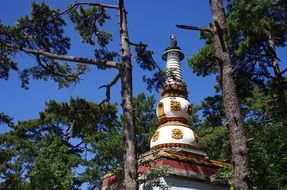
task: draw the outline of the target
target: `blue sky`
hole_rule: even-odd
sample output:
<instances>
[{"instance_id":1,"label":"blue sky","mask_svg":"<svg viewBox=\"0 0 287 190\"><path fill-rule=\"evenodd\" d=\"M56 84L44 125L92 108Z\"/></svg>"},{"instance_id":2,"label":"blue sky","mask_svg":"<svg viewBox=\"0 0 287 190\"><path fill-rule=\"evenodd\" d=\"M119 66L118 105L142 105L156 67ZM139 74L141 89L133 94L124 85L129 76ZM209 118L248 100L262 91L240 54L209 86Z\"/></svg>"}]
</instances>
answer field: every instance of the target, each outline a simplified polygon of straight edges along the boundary
<instances>
[{"instance_id":1,"label":"blue sky","mask_svg":"<svg viewBox=\"0 0 287 190\"><path fill-rule=\"evenodd\" d=\"M172 33L176 35L178 43L185 55L185 59L181 63L183 78L187 82L189 93L189 98L192 104L199 104L206 96L214 94L213 84L215 83L214 76L202 78L194 75L187 65L187 58L191 57L197 51L204 45L204 41L199 40L199 32L177 29L175 25L180 24L207 26L211 18L208 1L196 0L191 1L189 0L173 1L169 0L147 0L143 1L125 0L126 8L128 12L128 26L130 39L133 43L141 41L148 44L150 48L155 52L154 57L159 66L164 68L165 64L161 57L162 53L169 43L169 37ZM38 117L39 112L45 108L45 102L51 99L62 101L67 101L72 97L80 97L91 101L100 102L104 97L105 90L97 88L111 81L116 73L112 70L104 71L99 71L91 67L91 72L83 77L81 82L78 86L62 89L58 89L56 84L52 81L31 81L29 89L24 91L18 78L18 73L11 73L8 81L0 80L1 97L0 100L0 111L4 112L14 118L14 121L24 120ZM6 0L2 2L0 9L0 18L3 23L8 24L14 24L19 17L29 13L32 0ZM82 44L78 34L73 33L73 26L68 23L66 35L70 35L72 39L72 47L68 54L86 57L93 57L93 48ZM133 90L134 96L141 92L147 92L146 85L142 80L143 71L138 68L137 63L133 60ZM112 50L119 50L118 29L118 22L117 11L110 11L112 18L106 25L106 29L113 32L114 38L110 48ZM64 10L67 6L76 1L66 1L46 0L45 2L54 8L58 8ZM112 102L120 102L120 82L112 90ZM16 57L20 65L31 64L31 59L23 54ZM95 2L112 3L117 3L117 1L105 0ZM158 99L159 95L157 92L147 93L152 94ZM4 131L3 127L0 131Z\"/></svg>"},{"instance_id":2,"label":"blue sky","mask_svg":"<svg viewBox=\"0 0 287 190\"><path fill-rule=\"evenodd\" d=\"M172 33L176 35L178 43L185 55L185 59L181 63L183 78L187 83L189 94L189 99L192 104L198 104L206 97L214 94L214 90L213 86L215 82L214 76L206 77L201 77L194 75L187 65L187 59L197 52L204 45L204 41L199 39L199 32L177 29L175 25L180 24L204 26L208 26L211 19L210 10L208 0L182 0L178 1L172 0L125 0L126 6L128 13L128 25L130 40L135 43L141 41L149 45L150 49L155 52L154 57L155 61L163 68L165 64L161 57L162 53L169 43L169 37ZM80 84L74 87L62 89L58 89L56 84L52 81L30 81L30 90L24 90L18 78L18 73L10 73L9 81L0 80L0 112L4 112L14 118L14 122L38 117L38 113L45 108L45 102L52 99L59 101L68 101L72 97L77 97L84 98L90 101L99 102L104 98L105 89L97 89L112 80L116 73L110 70L104 71L99 71L91 67L91 72L83 77ZM0 8L0 21L6 24L14 24L19 17L30 13L32 0L2 0ZM68 54L86 57L92 57L93 53L93 48L82 44L78 34L73 33L72 26L68 24L66 34L72 37L72 47ZM143 71L138 68L137 63L133 60L133 92L135 97L139 92L144 92L154 95L159 100L159 92L148 93L146 89L146 85L142 80ZM110 11L112 18L106 25L107 30L112 31L115 37L110 48L112 50L119 50L119 39L117 11ZM75 1L46 0L45 2L54 8L64 9ZM111 102L115 102L120 103L120 82L112 88ZM23 54L17 56L20 65L31 64L31 59ZM91 0L94 2L113 3L117 3L117 0ZM279 59L287 56L283 54L287 50L279 49ZM0 127L0 133L7 131L7 128Z\"/></svg>"}]
</instances>

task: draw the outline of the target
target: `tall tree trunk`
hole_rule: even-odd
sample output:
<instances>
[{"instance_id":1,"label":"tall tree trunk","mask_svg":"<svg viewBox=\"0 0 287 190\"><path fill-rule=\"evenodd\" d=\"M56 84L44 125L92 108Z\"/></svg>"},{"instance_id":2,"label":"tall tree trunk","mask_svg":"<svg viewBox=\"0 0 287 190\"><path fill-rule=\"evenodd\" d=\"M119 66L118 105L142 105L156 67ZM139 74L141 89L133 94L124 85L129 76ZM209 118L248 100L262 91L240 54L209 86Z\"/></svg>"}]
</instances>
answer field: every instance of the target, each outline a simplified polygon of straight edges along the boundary
<instances>
[{"instance_id":1,"label":"tall tree trunk","mask_svg":"<svg viewBox=\"0 0 287 190\"><path fill-rule=\"evenodd\" d=\"M215 55L220 61L219 72L222 81L223 99L224 109L227 120L227 125L228 125L232 154L233 165L235 174L234 177L234 181L235 189L240 190L246 190L250 189L250 179L248 159L248 151L247 142L246 138L244 134L244 124L242 120L239 103L236 91L236 86L232 76L233 74L232 67L232 63L229 52L227 44L227 35L225 21L225 17L224 13L222 0L210 0L210 4L212 13L212 19L213 23L212 30L214 31L214 35Z\"/></svg>"},{"instance_id":2,"label":"tall tree trunk","mask_svg":"<svg viewBox=\"0 0 287 190\"><path fill-rule=\"evenodd\" d=\"M269 45L271 49L272 60L272 64L275 78L275 85L277 96L277 100L281 118L285 127L287 127L287 105L286 100L284 87L283 80L280 69L277 57L276 56L276 49L274 40L271 36L269 39Z\"/></svg>"},{"instance_id":3,"label":"tall tree trunk","mask_svg":"<svg viewBox=\"0 0 287 190\"><path fill-rule=\"evenodd\" d=\"M131 57L130 48L128 42L128 33L127 26L126 11L124 7L124 0L119 0L119 17L121 45L122 63L120 72L122 89L121 90L122 102L122 106L125 123L124 130L124 186L125 190L137 190L137 165L136 150L135 127L135 120L133 107L132 102L132 72Z\"/></svg>"}]
</instances>

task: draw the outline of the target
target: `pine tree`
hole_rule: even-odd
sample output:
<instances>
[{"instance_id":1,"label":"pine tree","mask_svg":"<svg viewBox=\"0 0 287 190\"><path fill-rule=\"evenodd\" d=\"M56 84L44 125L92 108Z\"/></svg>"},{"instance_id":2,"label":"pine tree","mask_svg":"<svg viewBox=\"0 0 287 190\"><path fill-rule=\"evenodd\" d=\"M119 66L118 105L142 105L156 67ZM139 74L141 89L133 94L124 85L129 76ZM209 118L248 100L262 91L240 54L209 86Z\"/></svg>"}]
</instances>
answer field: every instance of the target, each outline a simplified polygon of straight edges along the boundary
<instances>
[{"instance_id":1,"label":"pine tree","mask_svg":"<svg viewBox=\"0 0 287 190\"><path fill-rule=\"evenodd\" d=\"M135 120L134 111L132 103L132 72L130 42L128 35L126 11L123 0L119 0L117 5L102 4L91 2L75 3L71 5L64 11L52 10L45 3L39 4L33 3L31 15L19 18L18 22L13 26L7 26L0 23L0 46L1 50L0 63L0 77L7 80L11 70L19 71L22 82L22 87L27 89L31 78L41 80L47 80L52 79L58 84L59 88L71 86L79 83L81 76L89 71L90 67L94 65L99 69L103 70L110 69L115 69L117 73L113 80L109 83L101 87L106 89L106 97L102 103L109 102L110 98L110 89L119 81L121 81L121 93L122 101L121 103L124 116L125 126L124 130L125 150L124 162L125 188L135 190L137 187L137 169L135 135ZM96 47L95 52L95 58L78 57L67 55L71 45L70 38L64 34L66 22L61 16L69 13L70 19L79 33L84 44L90 45ZM111 17L107 14L107 9L117 10L119 18L120 50L119 52L108 51L107 47L112 39L112 34L102 29L102 25ZM15 56L19 53L23 53L34 58L34 65L27 67L26 64L16 62ZM121 62L115 62L118 58ZM139 47L143 47L140 43Z\"/></svg>"},{"instance_id":2,"label":"pine tree","mask_svg":"<svg viewBox=\"0 0 287 190\"><path fill-rule=\"evenodd\" d=\"M20 122L17 124L10 123L10 131L4 134L0 135L1 149L1 154L0 175L2 179L0 189L81 189L81 185L84 183L88 184L88 189L100 189L101 180L108 172L112 172L121 176L123 171L123 157L124 149L123 138L124 122L123 115L118 117L116 105L103 104L99 105L79 98L74 98L67 102L58 103L52 100L46 103L46 109L39 114L39 118ZM136 122L137 154L141 154L149 149L147 146L156 124L155 110L154 105L155 101L153 97L148 97L144 94L139 94L133 101L137 118ZM78 129L81 131L74 131L71 129Z\"/></svg>"},{"instance_id":3,"label":"pine tree","mask_svg":"<svg viewBox=\"0 0 287 190\"><path fill-rule=\"evenodd\" d=\"M248 162L248 153L247 140L244 133L244 125L241 114L239 102L236 90L236 86L233 77L233 73L232 62L228 46L227 30L225 21L225 17L223 9L223 4L221 0L210 0L210 4L212 16L212 21L211 28L183 26L178 25L178 27L196 30L206 31L211 33L212 38L213 42L213 55L216 59L218 64L217 66L219 77L220 82L222 90L222 94L224 110L226 118L226 126L228 126L231 145L232 157L233 165L235 174L234 177L234 184L236 189L242 189L246 190L251 188L250 180L250 176Z\"/></svg>"}]
</instances>

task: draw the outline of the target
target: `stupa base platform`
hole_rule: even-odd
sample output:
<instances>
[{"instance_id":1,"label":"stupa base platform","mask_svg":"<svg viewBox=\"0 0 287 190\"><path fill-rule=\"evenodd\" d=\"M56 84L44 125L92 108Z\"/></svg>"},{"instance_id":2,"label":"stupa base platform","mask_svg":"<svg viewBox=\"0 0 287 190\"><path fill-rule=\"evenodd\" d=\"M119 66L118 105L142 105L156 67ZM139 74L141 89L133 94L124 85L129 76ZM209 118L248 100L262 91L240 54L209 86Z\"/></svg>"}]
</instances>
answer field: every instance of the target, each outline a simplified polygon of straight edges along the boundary
<instances>
[{"instance_id":1,"label":"stupa base platform","mask_svg":"<svg viewBox=\"0 0 287 190\"><path fill-rule=\"evenodd\" d=\"M229 189L229 185L224 181L218 179L218 170L222 168L228 168L232 165L221 162L209 160L205 153L198 154L198 151L193 151L189 149L179 148L165 148L158 150L152 150L145 153L141 155L138 161L138 167L139 179L142 183L139 188L140 190L144 190L147 184L148 186L156 180L159 180L154 184L160 184L166 187L168 186L170 190L194 190L198 189L211 190L225 190ZM104 178L102 184L102 190L106 190L108 186L113 186L114 189L122 189L121 180L114 175L109 175ZM149 177L146 183L144 179L150 170L156 167L157 169L164 168L168 168L168 175L163 177L153 178L151 181ZM164 189L155 186L153 189Z\"/></svg>"}]
</instances>

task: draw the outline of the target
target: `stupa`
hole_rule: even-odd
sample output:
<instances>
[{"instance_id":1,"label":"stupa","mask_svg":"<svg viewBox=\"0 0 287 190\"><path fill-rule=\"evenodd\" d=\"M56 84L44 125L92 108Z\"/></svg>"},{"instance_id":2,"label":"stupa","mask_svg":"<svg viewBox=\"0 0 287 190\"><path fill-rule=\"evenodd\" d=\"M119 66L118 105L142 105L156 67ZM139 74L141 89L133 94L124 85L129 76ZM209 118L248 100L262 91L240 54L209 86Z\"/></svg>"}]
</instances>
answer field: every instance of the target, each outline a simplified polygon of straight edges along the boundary
<instances>
[{"instance_id":1,"label":"stupa","mask_svg":"<svg viewBox=\"0 0 287 190\"><path fill-rule=\"evenodd\" d=\"M176 37L173 34L170 38L170 43L163 53L162 58L166 63L166 77L164 85L161 92L161 97L156 110L157 115L160 125L154 133L150 141L150 150L139 157L138 162L139 181L142 181L138 189L143 190L151 187L156 190L160 189L181 190L225 190L230 188L227 183L217 178L219 169L231 167L232 165L209 159L207 153L201 150L198 142L198 138L194 131L190 127L188 122L192 111L192 106L188 99L187 87L182 79L180 64L184 57L184 55L177 43ZM152 168L167 168L168 175L157 177L153 175L153 177L147 177ZM117 182L117 177L113 175L108 175L103 179L102 190L106 189L110 185Z\"/></svg>"}]
</instances>

